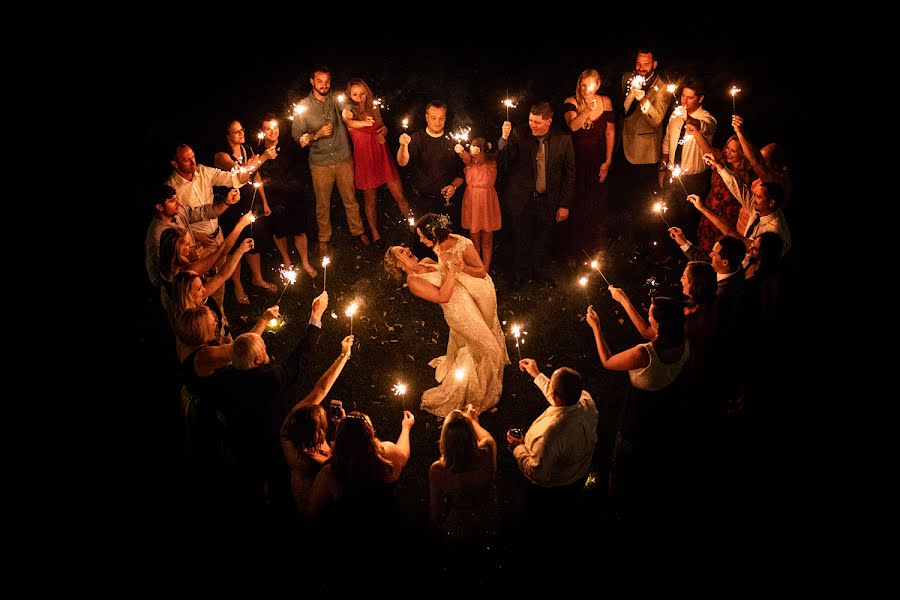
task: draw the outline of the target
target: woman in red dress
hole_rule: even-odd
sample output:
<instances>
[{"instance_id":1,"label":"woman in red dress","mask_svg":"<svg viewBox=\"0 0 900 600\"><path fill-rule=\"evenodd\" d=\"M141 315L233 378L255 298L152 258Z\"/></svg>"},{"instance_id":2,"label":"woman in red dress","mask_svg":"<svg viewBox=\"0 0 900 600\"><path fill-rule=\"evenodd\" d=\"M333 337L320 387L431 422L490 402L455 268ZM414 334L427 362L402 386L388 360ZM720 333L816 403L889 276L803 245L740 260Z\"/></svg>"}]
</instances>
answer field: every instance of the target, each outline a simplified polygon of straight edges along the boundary
<instances>
[{"instance_id":1,"label":"woman in red dress","mask_svg":"<svg viewBox=\"0 0 900 600\"><path fill-rule=\"evenodd\" d=\"M401 181L395 164L385 144L386 129L370 88L362 79L353 79L348 83L347 92L350 106L342 111L342 117L348 129L353 145L355 172L355 187L363 192L366 216L375 246L382 249L384 244L377 227L377 218L376 205L378 188L386 184L405 219L409 212L409 207L404 195Z\"/></svg>"}]
</instances>

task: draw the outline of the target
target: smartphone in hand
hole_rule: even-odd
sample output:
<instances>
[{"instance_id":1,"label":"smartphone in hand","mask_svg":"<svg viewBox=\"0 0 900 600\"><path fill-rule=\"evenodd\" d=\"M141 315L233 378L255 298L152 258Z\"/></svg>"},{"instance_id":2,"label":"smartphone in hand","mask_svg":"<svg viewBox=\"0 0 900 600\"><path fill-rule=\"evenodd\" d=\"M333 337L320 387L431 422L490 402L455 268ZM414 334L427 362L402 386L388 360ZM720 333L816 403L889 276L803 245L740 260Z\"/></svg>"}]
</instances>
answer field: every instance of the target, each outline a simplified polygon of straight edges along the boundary
<instances>
[{"instance_id":1,"label":"smartphone in hand","mask_svg":"<svg viewBox=\"0 0 900 600\"><path fill-rule=\"evenodd\" d=\"M330 407L330 417L335 420L340 420L342 417L342 402L339 400L331 400Z\"/></svg>"}]
</instances>

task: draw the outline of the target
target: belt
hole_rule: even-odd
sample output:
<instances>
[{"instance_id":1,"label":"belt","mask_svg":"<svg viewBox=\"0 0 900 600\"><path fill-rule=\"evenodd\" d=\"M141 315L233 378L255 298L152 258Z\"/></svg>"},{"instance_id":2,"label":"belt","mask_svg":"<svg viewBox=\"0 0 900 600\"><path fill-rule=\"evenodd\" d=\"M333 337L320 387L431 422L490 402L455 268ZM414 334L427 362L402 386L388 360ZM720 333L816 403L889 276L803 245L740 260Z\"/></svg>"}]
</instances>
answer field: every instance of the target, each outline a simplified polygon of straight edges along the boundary
<instances>
[{"instance_id":1,"label":"belt","mask_svg":"<svg viewBox=\"0 0 900 600\"><path fill-rule=\"evenodd\" d=\"M547 193L546 192L542 193L536 192L537 191L533 192L532 193L532 197L542 197L547 196Z\"/></svg>"}]
</instances>

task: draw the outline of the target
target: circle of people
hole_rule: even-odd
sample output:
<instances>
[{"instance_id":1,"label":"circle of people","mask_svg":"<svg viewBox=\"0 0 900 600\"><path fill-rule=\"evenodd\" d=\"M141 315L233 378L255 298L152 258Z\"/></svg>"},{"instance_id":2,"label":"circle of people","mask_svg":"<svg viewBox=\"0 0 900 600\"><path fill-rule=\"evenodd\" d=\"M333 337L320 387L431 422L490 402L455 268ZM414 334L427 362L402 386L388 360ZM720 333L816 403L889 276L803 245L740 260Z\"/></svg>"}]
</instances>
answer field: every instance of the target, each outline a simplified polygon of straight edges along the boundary
<instances>
[{"instance_id":1,"label":"circle of people","mask_svg":"<svg viewBox=\"0 0 900 600\"><path fill-rule=\"evenodd\" d=\"M679 226L667 230L690 260L681 279L684 299L654 298L646 319L619 288L608 288L647 342L615 354L609 349L593 306L586 313L603 368L630 373L631 389L616 436L610 492L636 495L672 475L677 403L658 398L690 395L695 410L711 422L746 391L738 367L740 331L773 322L776 267L792 243L782 208L791 187L781 148L772 143L760 149L743 134L744 119L732 115L734 133L720 150L711 145L718 121L703 107L705 92L698 80L681 81L679 98L659 75L655 53L641 49L633 72L622 77L623 98L617 102L598 94L602 81L596 69L583 70L562 112L568 132L550 128L555 113L549 101L534 102L523 127L504 121L496 145L479 136L466 145L444 133L447 108L440 100L427 103L424 130L400 134L396 161L386 148L387 129L370 87L354 78L340 97L333 92L328 67L313 68L310 94L294 106L290 139L282 139L279 118L266 114L255 149L239 120L228 123L226 142L210 166L200 165L187 144L175 147L171 178L150 198L153 215L145 243L147 272L173 325L185 389L181 401L190 459L201 469L222 458L223 423L236 454L233 498L251 511L269 501L304 519L343 505L381 506L409 459L413 413L404 410L398 441L380 441L368 416L335 405L329 414L321 404L352 354L353 335L343 338L339 356L298 404L286 407L280 397L309 363L329 300L326 291L313 300L308 329L283 362L271 364L261 333L280 314L277 304L267 309L249 331L233 338L223 309L224 283L231 278L237 303L250 303L241 279L241 257L251 269L253 285L273 293L277 287L262 276L259 253L276 248L286 269L293 270L289 236L308 277L319 277L310 262L301 188L307 182L315 194L319 254L328 256L331 242L330 203L336 184L352 236L385 252L385 270L406 282L412 294L441 306L450 332L445 355L431 360L438 386L422 393L421 408L443 418L439 458L430 468L429 519L450 534L486 530L495 515L496 440L479 424L479 414L498 405L509 358L498 318L496 292L490 273L494 234L505 221L512 230L513 287L525 278L550 279L543 270L553 227L569 221L565 238L573 252L606 235L608 184L619 112L624 164L634 188L652 190L696 208L678 222L696 224L696 243ZM525 432L509 431L506 442L539 503L565 502L585 486L597 438L598 412L577 371L564 367L545 377L533 359L523 358L518 367L529 374L550 405ZM376 202L379 187L385 185L422 245L385 247L378 228ZM361 189L369 235L364 228L355 192ZM503 211L495 185L499 172L505 181ZM405 191L396 164L412 171ZM219 203L212 188L232 188ZM469 238L452 232L454 222L469 232ZM300 167L306 151L309 171Z\"/></svg>"}]
</instances>

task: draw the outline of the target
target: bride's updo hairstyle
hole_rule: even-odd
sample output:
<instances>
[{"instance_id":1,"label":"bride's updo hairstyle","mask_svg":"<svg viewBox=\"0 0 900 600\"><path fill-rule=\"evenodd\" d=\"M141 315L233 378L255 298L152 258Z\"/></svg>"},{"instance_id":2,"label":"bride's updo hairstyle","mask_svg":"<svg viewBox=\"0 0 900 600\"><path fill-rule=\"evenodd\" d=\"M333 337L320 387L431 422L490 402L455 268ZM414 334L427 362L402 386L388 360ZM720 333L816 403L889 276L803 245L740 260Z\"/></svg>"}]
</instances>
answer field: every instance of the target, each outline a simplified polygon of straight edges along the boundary
<instances>
[{"instance_id":1,"label":"bride's updo hairstyle","mask_svg":"<svg viewBox=\"0 0 900 600\"><path fill-rule=\"evenodd\" d=\"M436 245L446 240L451 232L451 222L449 216L444 214L427 213L416 222L416 228L430 241Z\"/></svg>"},{"instance_id":2,"label":"bride's updo hairstyle","mask_svg":"<svg viewBox=\"0 0 900 600\"><path fill-rule=\"evenodd\" d=\"M384 258L384 269L391 277L399 281L403 279L404 273L396 254L396 250L401 246L390 246L386 252Z\"/></svg>"}]
</instances>

